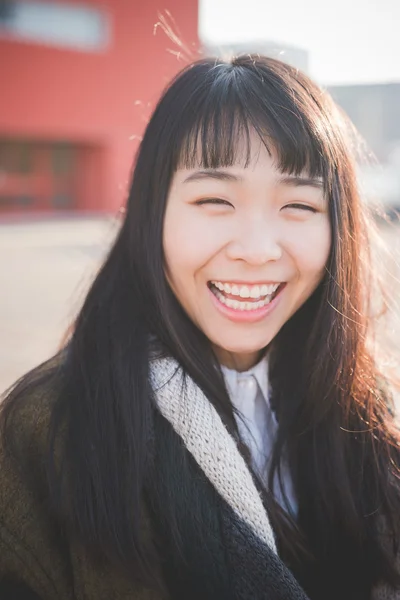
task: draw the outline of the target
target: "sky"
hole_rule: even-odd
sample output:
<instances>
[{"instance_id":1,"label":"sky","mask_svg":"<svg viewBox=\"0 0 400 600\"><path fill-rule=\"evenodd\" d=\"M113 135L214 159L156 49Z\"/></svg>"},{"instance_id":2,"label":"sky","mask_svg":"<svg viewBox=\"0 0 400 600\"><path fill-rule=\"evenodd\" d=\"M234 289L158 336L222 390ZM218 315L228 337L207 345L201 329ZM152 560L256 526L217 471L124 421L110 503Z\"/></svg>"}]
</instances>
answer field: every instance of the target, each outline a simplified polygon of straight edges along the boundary
<instances>
[{"instance_id":1,"label":"sky","mask_svg":"<svg viewBox=\"0 0 400 600\"><path fill-rule=\"evenodd\" d=\"M400 81L400 0L284 0L199 0L199 34L203 42L217 44L249 41L253 39L285 43L301 47L309 51L309 74L322 84L359 83Z\"/></svg>"}]
</instances>

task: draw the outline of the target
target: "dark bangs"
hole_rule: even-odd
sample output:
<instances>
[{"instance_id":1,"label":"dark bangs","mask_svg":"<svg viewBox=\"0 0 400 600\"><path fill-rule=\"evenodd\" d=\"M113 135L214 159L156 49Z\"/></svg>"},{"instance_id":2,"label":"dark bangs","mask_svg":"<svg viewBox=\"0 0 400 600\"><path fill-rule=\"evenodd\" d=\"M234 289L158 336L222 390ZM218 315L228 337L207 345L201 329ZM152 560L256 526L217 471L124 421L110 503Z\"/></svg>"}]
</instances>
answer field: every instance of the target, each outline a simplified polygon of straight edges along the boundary
<instances>
[{"instance_id":1,"label":"dark bangs","mask_svg":"<svg viewBox=\"0 0 400 600\"><path fill-rule=\"evenodd\" d=\"M251 136L255 131L270 154L273 150L277 156L278 167L283 173L299 175L304 172L311 177L321 177L329 190L338 161L335 150L337 146L332 119L325 106L328 101L321 90L289 66L269 58L246 55L235 59L229 63L217 60L205 60L197 62L180 75L178 85L174 87L178 105L183 106L180 118L171 132L172 163L173 169L202 167L207 168L225 167L240 163L247 166L251 158Z\"/></svg>"}]
</instances>

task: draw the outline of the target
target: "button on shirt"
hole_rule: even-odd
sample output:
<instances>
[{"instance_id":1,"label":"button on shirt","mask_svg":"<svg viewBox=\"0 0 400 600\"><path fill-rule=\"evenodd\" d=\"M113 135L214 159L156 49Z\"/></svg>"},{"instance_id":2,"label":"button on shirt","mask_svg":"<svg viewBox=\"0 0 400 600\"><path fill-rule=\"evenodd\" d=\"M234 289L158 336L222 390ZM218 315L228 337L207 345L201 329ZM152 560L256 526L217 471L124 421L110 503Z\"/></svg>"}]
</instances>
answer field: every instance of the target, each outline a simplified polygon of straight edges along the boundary
<instances>
[{"instance_id":1,"label":"button on shirt","mask_svg":"<svg viewBox=\"0 0 400 600\"><path fill-rule=\"evenodd\" d=\"M266 481L273 444L278 425L270 405L269 398L268 363L266 357L251 369L245 372L241 372L222 366L222 370L230 397L232 403L239 414L235 416L241 438L250 450L253 468L263 481ZM282 468L284 488L289 500L291 511L296 512L296 507L290 477L287 469L283 463ZM275 483L274 494L277 500L286 509L279 484Z\"/></svg>"}]
</instances>

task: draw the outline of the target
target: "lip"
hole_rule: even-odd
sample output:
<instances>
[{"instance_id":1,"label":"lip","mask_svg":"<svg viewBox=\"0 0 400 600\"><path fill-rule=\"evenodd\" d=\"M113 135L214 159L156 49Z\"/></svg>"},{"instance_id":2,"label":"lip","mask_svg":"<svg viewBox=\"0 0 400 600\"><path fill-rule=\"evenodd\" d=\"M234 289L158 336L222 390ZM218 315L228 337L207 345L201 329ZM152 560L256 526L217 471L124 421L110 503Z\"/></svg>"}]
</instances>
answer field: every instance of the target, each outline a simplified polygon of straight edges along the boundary
<instances>
[{"instance_id":1,"label":"lip","mask_svg":"<svg viewBox=\"0 0 400 600\"><path fill-rule=\"evenodd\" d=\"M283 292L287 285L285 282L277 296L275 296L271 302L265 306L251 311L242 311L228 307L219 300L212 291L208 288L209 293L214 304L217 309L222 315L235 322L244 322L251 323L260 321L272 312L276 307L278 305Z\"/></svg>"}]
</instances>

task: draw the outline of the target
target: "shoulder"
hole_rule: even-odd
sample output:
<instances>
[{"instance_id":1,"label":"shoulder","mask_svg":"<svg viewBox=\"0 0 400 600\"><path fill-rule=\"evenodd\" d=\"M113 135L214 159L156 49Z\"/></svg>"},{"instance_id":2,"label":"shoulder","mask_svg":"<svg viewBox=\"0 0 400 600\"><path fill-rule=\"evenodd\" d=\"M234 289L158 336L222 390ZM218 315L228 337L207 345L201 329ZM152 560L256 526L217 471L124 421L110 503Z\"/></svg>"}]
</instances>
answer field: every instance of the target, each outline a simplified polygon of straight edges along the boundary
<instances>
[{"instance_id":1,"label":"shoulder","mask_svg":"<svg viewBox=\"0 0 400 600\"><path fill-rule=\"evenodd\" d=\"M0 580L15 579L26 584L42 598L54 597L55 590L51 573L56 569L60 571L60 577L68 577L58 550L57 527L51 516L47 495L45 469L45 455L49 425L55 399L51 392L50 382L56 366L53 360L22 378L4 400L0 414ZM50 566L53 559L55 566ZM65 596L60 592L60 599Z\"/></svg>"},{"instance_id":2,"label":"shoulder","mask_svg":"<svg viewBox=\"0 0 400 600\"><path fill-rule=\"evenodd\" d=\"M58 355L22 377L8 393L0 407L0 450L2 459L7 461L12 458L22 467L27 466L41 453L45 451L51 416L57 400L57 383L62 367L61 360ZM2 473L0 472L0 482Z\"/></svg>"},{"instance_id":3,"label":"shoulder","mask_svg":"<svg viewBox=\"0 0 400 600\"><path fill-rule=\"evenodd\" d=\"M49 452L48 442L52 415L56 406L60 371L59 359L53 359L21 380L5 400L0 410L0 596L2 597L12 581L10 598L16 597L16 590L26 589L41 600L74 600L80 594L89 600L107 600L111 598L134 598L138 600L162 600L158 593L126 580L112 564L98 564L57 518L51 504L46 469L46 463ZM145 535L151 535L152 526L149 519L143 526Z\"/></svg>"}]
</instances>

